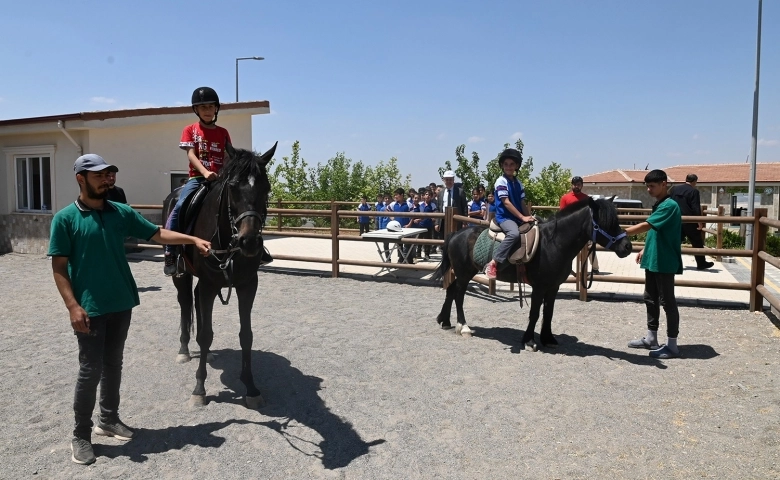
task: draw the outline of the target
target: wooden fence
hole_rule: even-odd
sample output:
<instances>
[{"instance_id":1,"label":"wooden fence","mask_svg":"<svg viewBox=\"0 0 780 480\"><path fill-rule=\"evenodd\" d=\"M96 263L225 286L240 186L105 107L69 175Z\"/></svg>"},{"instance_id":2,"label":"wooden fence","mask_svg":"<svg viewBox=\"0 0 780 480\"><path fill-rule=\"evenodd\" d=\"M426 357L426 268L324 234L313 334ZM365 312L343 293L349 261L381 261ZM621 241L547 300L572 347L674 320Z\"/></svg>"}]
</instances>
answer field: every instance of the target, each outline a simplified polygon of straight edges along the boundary
<instances>
[{"instance_id":1,"label":"wooden fence","mask_svg":"<svg viewBox=\"0 0 780 480\"><path fill-rule=\"evenodd\" d=\"M332 277L338 278L340 265L346 265L387 268L388 264L383 262L343 259L340 255L340 241L372 241L353 234L354 229L340 228L340 219L362 216L375 217L401 217L430 218L435 221L444 218L444 236L454 232L455 222L487 226L488 222L458 215L455 208L447 207L444 213L434 213L357 211L353 209L357 202L276 202L277 207L268 209L269 217L274 216L278 221L277 229L265 229L263 235L269 237L290 237L328 239L332 241L331 257L315 257L295 255L274 255L275 259L280 260L331 264ZM780 298L767 289L764 283L765 267L767 263L780 270L780 260L765 251L769 227L780 228L780 221L767 218L767 208L757 208L753 217L733 217L723 215L723 207L719 207L717 212L706 210L702 216L683 216L683 223L716 223L716 229L703 229L704 232L715 235L717 239L717 248L682 248L683 255L711 255L720 260L722 256L751 257L751 282L720 282L693 280L676 277L675 286L750 291L749 307L751 311L762 311L764 297L775 309L780 310ZM755 246L751 249L722 249L723 225L735 223L753 225ZM330 219L330 227L316 229L311 227L282 227L284 217L322 217ZM568 283L576 282L580 300L587 301L587 290L580 287L587 272L580 269L588 250L584 249L578 256L577 266L573 275L566 279ZM620 222L634 222L647 220L650 209L618 209ZM644 277L612 276L594 276L594 282L644 284ZM438 266L427 264L393 264L391 268L424 271L434 271ZM397 243L416 245L443 245L443 240L410 238L397 241ZM495 294L495 280L477 274L473 281L487 286L490 294ZM325 205L329 209L289 209L284 205ZM130 205L137 210L149 209L160 210L162 205ZM161 248L161 245L133 244L134 248ZM633 241L633 252L639 252L645 245ZM449 271L443 280L446 287L450 282L453 274ZM557 210L557 207L532 207L536 210ZM606 252L601 246L597 246L597 251ZM324 233L310 233L320 230Z\"/></svg>"}]
</instances>

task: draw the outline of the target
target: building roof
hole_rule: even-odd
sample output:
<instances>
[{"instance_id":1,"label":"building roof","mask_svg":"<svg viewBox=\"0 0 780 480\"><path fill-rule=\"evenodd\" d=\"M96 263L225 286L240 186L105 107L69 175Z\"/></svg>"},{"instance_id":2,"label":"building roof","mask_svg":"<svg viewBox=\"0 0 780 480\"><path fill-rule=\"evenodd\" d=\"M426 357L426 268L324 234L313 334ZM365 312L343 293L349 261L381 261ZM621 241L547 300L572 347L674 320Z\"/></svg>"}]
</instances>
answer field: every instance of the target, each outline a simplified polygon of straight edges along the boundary
<instances>
[{"instance_id":1,"label":"building roof","mask_svg":"<svg viewBox=\"0 0 780 480\"><path fill-rule=\"evenodd\" d=\"M749 181L750 173L750 163L730 163L728 164L681 165L662 168L667 174L670 183L684 183L687 174L693 173L698 176L698 183L716 184L727 183L745 183ZM599 183L603 184L618 183L643 183L648 170L626 170L618 169L585 176L583 178L584 183ZM756 163L756 182L780 182L780 162L773 162L769 163Z\"/></svg>"},{"instance_id":2,"label":"building roof","mask_svg":"<svg viewBox=\"0 0 780 480\"><path fill-rule=\"evenodd\" d=\"M114 110L74 113L59 115L0 120L0 128L6 127L25 126L50 123L60 121L70 121L79 120L83 122L131 118L135 117L180 115L192 113L192 108L189 104L185 106L165 107L158 107L135 109ZM231 103L224 103L220 105L220 113L228 113L249 110L263 110L268 111L270 107L269 102L265 101L255 101Z\"/></svg>"}]
</instances>

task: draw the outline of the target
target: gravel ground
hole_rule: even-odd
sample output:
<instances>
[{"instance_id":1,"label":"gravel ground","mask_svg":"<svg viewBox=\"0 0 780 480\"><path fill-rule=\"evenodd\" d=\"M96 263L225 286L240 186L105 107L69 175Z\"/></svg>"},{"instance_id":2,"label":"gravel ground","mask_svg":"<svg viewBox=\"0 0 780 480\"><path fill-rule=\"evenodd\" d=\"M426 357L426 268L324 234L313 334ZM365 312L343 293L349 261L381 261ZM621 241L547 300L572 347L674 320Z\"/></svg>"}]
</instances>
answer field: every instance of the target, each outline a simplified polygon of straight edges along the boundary
<instances>
[{"instance_id":1,"label":"gravel ground","mask_svg":"<svg viewBox=\"0 0 780 480\"><path fill-rule=\"evenodd\" d=\"M160 262L131 262L141 294L141 305L135 309L126 349L121 414L124 421L139 430L129 443L93 436L98 462L86 468L70 462L69 437L72 426L72 397L77 367L77 345L44 256L8 254L0 257L0 289L4 292L0 320L6 334L0 338L2 368L0 478L353 478L357 479L442 478L780 478L780 333L765 315L739 310L681 307L681 359L659 361L626 347L626 342L645 331L644 307L641 303L558 300L552 328L561 346L555 351L523 351L519 342L529 314L515 300L476 292L466 298L466 314L476 335L468 340L439 329L434 320L445 294L439 288L267 273L260 273L260 288L253 312L255 341L253 363L257 383L269 405L255 412L243 406L243 386L238 380L239 360L237 303L215 307L215 360L209 369L207 406L198 408L188 406L196 363L175 364L178 345L178 315L173 284L162 275Z\"/></svg>"}]
</instances>

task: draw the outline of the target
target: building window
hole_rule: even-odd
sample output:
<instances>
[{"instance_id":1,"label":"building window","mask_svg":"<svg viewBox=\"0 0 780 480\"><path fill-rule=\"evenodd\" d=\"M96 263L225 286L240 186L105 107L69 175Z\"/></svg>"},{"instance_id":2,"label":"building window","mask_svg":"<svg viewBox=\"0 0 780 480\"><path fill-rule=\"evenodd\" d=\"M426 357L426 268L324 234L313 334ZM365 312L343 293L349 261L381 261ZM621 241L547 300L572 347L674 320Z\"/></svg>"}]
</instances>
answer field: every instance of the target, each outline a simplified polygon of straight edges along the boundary
<instances>
[{"instance_id":1,"label":"building window","mask_svg":"<svg viewBox=\"0 0 780 480\"><path fill-rule=\"evenodd\" d=\"M50 213L52 208L51 181L51 156L33 156L27 157L15 156L16 170L16 187L17 211L33 211Z\"/></svg>"},{"instance_id":2,"label":"building window","mask_svg":"<svg viewBox=\"0 0 780 480\"><path fill-rule=\"evenodd\" d=\"M189 172L177 171L170 171L171 188L171 192L180 187L184 185L187 181L189 177Z\"/></svg>"},{"instance_id":3,"label":"building window","mask_svg":"<svg viewBox=\"0 0 780 480\"><path fill-rule=\"evenodd\" d=\"M55 147L51 145L41 145L43 146L11 147L3 149L9 165L12 166L13 180L8 179L14 183L15 211L29 213L52 213L54 209L53 204L54 190L52 174Z\"/></svg>"}]
</instances>

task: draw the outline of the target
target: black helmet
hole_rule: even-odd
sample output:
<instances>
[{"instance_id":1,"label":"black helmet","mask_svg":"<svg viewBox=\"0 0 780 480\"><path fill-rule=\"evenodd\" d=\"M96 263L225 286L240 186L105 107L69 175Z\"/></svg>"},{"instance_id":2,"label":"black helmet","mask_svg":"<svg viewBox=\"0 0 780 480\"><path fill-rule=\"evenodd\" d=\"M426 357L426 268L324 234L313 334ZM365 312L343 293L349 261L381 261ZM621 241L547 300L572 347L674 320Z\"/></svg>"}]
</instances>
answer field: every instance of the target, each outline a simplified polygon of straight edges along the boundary
<instances>
[{"instance_id":1,"label":"black helmet","mask_svg":"<svg viewBox=\"0 0 780 480\"><path fill-rule=\"evenodd\" d=\"M204 104L208 104L213 103L219 105L219 98L215 90L209 87L200 87L195 89L192 95L192 106Z\"/></svg>"},{"instance_id":2,"label":"black helmet","mask_svg":"<svg viewBox=\"0 0 780 480\"><path fill-rule=\"evenodd\" d=\"M216 124L218 113L220 108L220 104L218 95L214 89L209 87L200 87L195 89L192 95L192 108L202 123L203 121L197 111L196 107L197 105L212 104L216 104L216 112L213 120L208 124Z\"/></svg>"},{"instance_id":3,"label":"black helmet","mask_svg":"<svg viewBox=\"0 0 780 480\"><path fill-rule=\"evenodd\" d=\"M522 163L522 156L520 152L516 149L512 148L508 148L503 151L499 157L499 166L503 166L504 159L511 158L516 162L518 166Z\"/></svg>"},{"instance_id":4,"label":"black helmet","mask_svg":"<svg viewBox=\"0 0 780 480\"><path fill-rule=\"evenodd\" d=\"M571 184L574 184L583 183L583 178L580 176L574 176L571 180Z\"/></svg>"}]
</instances>

